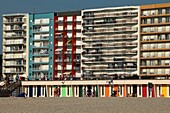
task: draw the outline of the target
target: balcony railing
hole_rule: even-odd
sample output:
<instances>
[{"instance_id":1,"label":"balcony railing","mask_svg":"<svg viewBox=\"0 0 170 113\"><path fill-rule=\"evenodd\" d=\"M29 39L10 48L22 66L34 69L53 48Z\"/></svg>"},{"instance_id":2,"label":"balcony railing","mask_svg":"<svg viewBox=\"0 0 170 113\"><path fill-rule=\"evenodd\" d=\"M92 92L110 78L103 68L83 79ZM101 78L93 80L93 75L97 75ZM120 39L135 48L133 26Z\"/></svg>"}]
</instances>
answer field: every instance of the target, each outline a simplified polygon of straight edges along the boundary
<instances>
[{"instance_id":1,"label":"balcony railing","mask_svg":"<svg viewBox=\"0 0 170 113\"><path fill-rule=\"evenodd\" d=\"M27 30L23 27L14 27L13 29L9 29L5 28L2 30L7 31L14 31L17 30L15 31L19 30L17 31L22 30Z\"/></svg>"},{"instance_id":2,"label":"balcony railing","mask_svg":"<svg viewBox=\"0 0 170 113\"><path fill-rule=\"evenodd\" d=\"M6 42L3 44L7 45L20 44L25 44L27 42L21 41L12 41L14 42L10 41L12 42Z\"/></svg>"},{"instance_id":3,"label":"balcony railing","mask_svg":"<svg viewBox=\"0 0 170 113\"><path fill-rule=\"evenodd\" d=\"M129 17L133 16L137 16L138 14L138 12L134 10L134 12L129 12L131 11L127 12L129 11L125 12L122 12L118 13L120 12L116 12L108 13L106 12L102 14L102 13L87 15L84 14L83 17L83 19L98 18L109 17L126 17L131 16Z\"/></svg>"},{"instance_id":4,"label":"balcony railing","mask_svg":"<svg viewBox=\"0 0 170 113\"><path fill-rule=\"evenodd\" d=\"M21 37L25 37L27 35L21 34L14 34L10 35L3 35L4 38L14 38Z\"/></svg>"},{"instance_id":5,"label":"balcony railing","mask_svg":"<svg viewBox=\"0 0 170 113\"><path fill-rule=\"evenodd\" d=\"M27 22L23 20L19 21L16 20L12 21L7 20L2 22L8 24L6 23L10 24L15 23L17 24L18 23L23 23Z\"/></svg>"}]
</instances>

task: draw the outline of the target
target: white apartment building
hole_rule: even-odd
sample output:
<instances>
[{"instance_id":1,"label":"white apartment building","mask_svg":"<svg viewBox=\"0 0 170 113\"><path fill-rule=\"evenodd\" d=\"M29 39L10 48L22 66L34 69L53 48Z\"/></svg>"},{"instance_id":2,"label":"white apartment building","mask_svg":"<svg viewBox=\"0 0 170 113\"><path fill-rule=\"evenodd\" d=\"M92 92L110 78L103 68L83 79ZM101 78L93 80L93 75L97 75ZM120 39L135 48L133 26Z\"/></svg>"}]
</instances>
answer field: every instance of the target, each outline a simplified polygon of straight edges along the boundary
<instances>
[{"instance_id":1,"label":"white apartment building","mask_svg":"<svg viewBox=\"0 0 170 113\"><path fill-rule=\"evenodd\" d=\"M26 51L27 33L27 26L28 14L4 14L3 17L3 69L3 77L8 77L11 79L15 78L16 76L17 75L21 77L26 77Z\"/></svg>"},{"instance_id":2,"label":"white apartment building","mask_svg":"<svg viewBox=\"0 0 170 113\"><path fill-rule=\"evenodd\" d=\"M139 36L139 7L137 6L124 6L126 7L104 8L94 9L82 10L82 23L83 27L82 34L83 34L82 41L83 41L82 48L82 73L84 78L90 78L95 77L104 78L110 77L110 76L123 78L132 76L137 75L139 74L138 67L139 69L139 64L138 60L137 60L139 56L138 52L139 48L138 49L139 40L138 42Z\"/></svg>"}]
</instances>

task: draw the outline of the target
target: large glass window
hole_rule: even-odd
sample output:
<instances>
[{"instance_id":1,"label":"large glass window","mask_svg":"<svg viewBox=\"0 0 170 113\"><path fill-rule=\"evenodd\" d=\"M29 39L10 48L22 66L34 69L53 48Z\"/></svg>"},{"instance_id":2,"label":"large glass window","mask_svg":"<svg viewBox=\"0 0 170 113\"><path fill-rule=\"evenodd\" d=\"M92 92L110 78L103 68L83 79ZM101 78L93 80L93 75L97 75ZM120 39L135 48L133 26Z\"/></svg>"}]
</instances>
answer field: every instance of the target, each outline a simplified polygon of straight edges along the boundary
<instances>
[{"instance_id":1,"label":"large glass window","mask_svg":"<svg viewBox=\"0 0 170 113\"><path fill-rule=\"evenodd\" d=\"M150 65L153 66L155 62L153 61L155 60L150 60Z\"/></svg>"},{"instance_id":2,"label":"large glass window","mask_svg":"<svg viewBox=\"0 0 170 113\"><path fill-rule=\"evenodd\" d=\"M145 24L147 24L147 19L143 19L142 23Z\"/></svg>"},{"instance_id":3,"label":"large glass window","mask_svg":"<svg viewBox=\"0 0 170 113\"><path fill-rule=\"evenodd\" d=\"M162 40L162 35L158 35L158 40Z\"/></svg>"},{"instance_id":4,"label":"large glass window","mask_svg":"<svg viewBox=\"0 0 170 113\"><path fill-rule=\"evenodd\" d=\"M169 40L169 34L165 34L165 39L168 40Z\"/></svg>"},{"instance_id":5,"label":"large glass window","mask_svg":"<svg viewBox=\"0 0 170 113\"><path fill-rule=\"evenodd\" d=\"M154 32L154 27L150 27L150 32Z\"/></svg>"},{"instance_id":6,"label":"large glass window","mask_svg":"<svg viewBox=\"0 0 170 113\"><path fill-rule=\"evenodd\" d=\"M162 18L160 18L162 17L158 18L158 23L162 23Z\"/></svg>"},{"instance_id":7,"label":"large glass window","mask_svg":"<svg viewBox=\"0 0 170 113\"><path fill-rule=\"evenodd\" d=\"M161 66L161 60L157 60L159 66L160 64Z\"/></svg>"},{"instance_id":8,"label":"large glass window","mask_svg":"<svg viewBox=\"0 0 170 113\"><path fill-rule=\"evenodd\" d=\"M141 87L141 86L139 86L139 96L141 96L141 90L142 92Z\"/></svg>"},{"instance_id":9,"label":"large glass window","mask_svg":"<svg viewBox=\"0 0 170 113\"><path fill-rule=\"evenodd\" d=\"M166 8L166 14L169 14L170 12L170 8Z\"/></svg>"},{"instance_id":10,"label":"large glass window","mask_svg":"<svg viewBox=\"0 0 170 113\"><path fill-rule=\"evenodd\" d=\"M158 14L162 14L162 9L158 9Z\"/></svg>"},{"instance_id":11,"label":"large glass window","mask_svg":"<svg viewBox=\"0 0 170 113\"><path fill-rule=\"evenodd\" d=\"M151 24L153 24L155 19L153 18L151 18Z\"/></svg>"},{"instance_id":12,"label":"large glass window","mask_svg":"<svg viewBox=\"0 0 170 113\"><path fill-rule=\"evenodd\" d=\"M166 22L170 22L170 17L166 17Z\"/></svg>"}]
</instances>

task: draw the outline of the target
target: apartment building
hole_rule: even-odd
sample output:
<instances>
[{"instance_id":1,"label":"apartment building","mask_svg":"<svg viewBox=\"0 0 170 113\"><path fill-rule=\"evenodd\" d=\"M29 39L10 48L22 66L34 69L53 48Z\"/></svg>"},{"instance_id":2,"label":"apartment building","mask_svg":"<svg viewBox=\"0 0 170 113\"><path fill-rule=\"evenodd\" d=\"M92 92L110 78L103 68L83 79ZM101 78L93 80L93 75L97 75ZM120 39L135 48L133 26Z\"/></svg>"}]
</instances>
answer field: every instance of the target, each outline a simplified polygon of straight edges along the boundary
<instances>
[{"instance_id":1,"label":"apartment building","mask_svg":"<svg viewBox=\"0 0 170 113\"><path fill-rule=\"evenodd\" d=\"M118 7L108 8L92 9L82 10L82 22L83 28L82 35L83 33L82 42L83 42L82 47L82 73L84 78L90 78L90 79L94 77L105 78L112 76L116 78L118 77L121 78L129 77L134 76L139 74L138 71L138 52L139 22L139 7L137 6L129 6L125 7Z\"/></svg>"},{"instance_id":2,"label":"apartment building","mask_svg":"<svg viewBox=\"0 0 170 113\"><path fill-rule=\"evenodd\" d=\"M81 19L82 21L81 15L81 11L69 11L67 12L58 12L55 14L54 25L55 34L54 43L54 78L57 79L79 79L81 76L81 70L80 66L81 56Z\"/></svg>"},{"instance_id":3,"label":"apartment building","mask_svg":"<svg viewBox=\"0 0 170 113\"><path fill-rule=\"evenodd\" d=\"M29 80L53 80L53 57L54 49L53 45L54 41L54 13L41 13L37 14L29 14L29 32L28 53L28 59L27 59L29 63L28 64L28 76Z\"/></svg>"},{"instance_id":4,"label":"apartment building","mask_svg":"<svg viewBox=\"0 0 170 113\"><path fill-rule=\"evenodd\" d=\"M8 77L11 79L15 78L16 76L25 77L26 77L26 50L27 32L27 26L28 14L7 14L3 15L3 68L2 66L3 72L3 77Z\"/></svg>"},{"instance_id":5,"label":"apartment building","mask_svg":"<svg viewBox=\"0 0 170 113\"><path fill-rule=\"evenodd\" d=\"M140 8L141 14L140 16L141 20L140 29L141 27L140 38L140 76L145 77L154 78L158 78L163 77L161 78L169 77L170 75L170 3L166 3L168 4L160 4L146 5L142 5Z\"/></svg>"}]
</instances>

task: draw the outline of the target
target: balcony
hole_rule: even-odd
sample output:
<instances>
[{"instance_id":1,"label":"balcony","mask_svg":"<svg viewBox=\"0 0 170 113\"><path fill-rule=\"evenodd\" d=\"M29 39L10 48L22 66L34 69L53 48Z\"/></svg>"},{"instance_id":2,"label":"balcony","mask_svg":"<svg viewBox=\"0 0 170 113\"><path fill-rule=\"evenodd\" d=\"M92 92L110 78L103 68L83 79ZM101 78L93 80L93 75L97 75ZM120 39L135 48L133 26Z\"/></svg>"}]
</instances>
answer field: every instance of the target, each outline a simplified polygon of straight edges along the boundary
<instances>
[{"instance_id":1,"label":"balcony","mask_svg":"<svg viewBox=\"0 0 170 113\"><path fill-rule=\"evenodd\" d=\"M27 29L23 27L14 27L13 29L8 29L6 28L2 29L6 32L17 31L25 31Z\"/></svg>"},{"instance_id":2,"label":"balcony","mask_svg":"<svg viewBox=\"0 0 170 113\"><path fill-rule=\"evenodd\" d=\"M36 60L38 61L34 61L31 63L36 64L48 64L50 62L48 61Z\"/></svg>"},{"instance_id":3,"label":"balcony","mask_svg":"<svg viewBox=\"0 0 170 113\"><path fill-rule=\"evenodd\" d=\"M18 71L20 70L4 70L3 73L8 74L12 74L10 73L15 74L22 74L26 72L27 71L22 70Z\"/></svg>"},{"instance_id":4,"label":"balcony","mask_svg":"<svg viewBox=\"0 0 170 113\"><path fill-rule=\"evenodd\" d=\"M89 30L85 30L81 31L84 32L82 33L86 35L91 34L95 35L96 34L106 34L110 33L113 34L120 33L124 32L122 33L131 32L136 32L139 30L136 28L131 28L127 27L125 28L121 28L107 29L99 29Z\"/></svg>"},{"instance_id":5,"label":"balcony","mask_svg":"<svg viewBox=\"0 0 170 113\"><path fill-rule=\"evenodd\" d=\"M107 67L106 66L104 67L99 66L101 67L97 66L99 67L95 66L92 66L94 67L83 67L84 70L109 70L107 71L112 70L120 70L118 71L123 70L132 70L136 71L137 69L137 67L135 66L121 66L123 67L119 66Z\"/></svg>"},{"instance_id":6,"label":"balcony","mask_svg":"<svg viewBox=\"0 0 170 113\"><path fill-rule=\"evenodd\" d=\"M74 70L80 70L80 67L74 67Z\"/></svg>"},{"instance_id":7,"label":"balcony","mask_svg":"<svg viewBox=\"0 0 170 113\"><path fill-rule=\"evenodd\" d=\"M123 62L121 61L126 62L137 62L137 58L126 58L118 59L118 58L114 60L113 58L111 59L104 59L103 62L104 60L103 64L105 62L105 63L114 62ZM86 63L90 62L92 63L95 62L93 63L97 62L96 59L90 59L86 60L84 59L83 58L82 63ZM106 62L104 61L108 61ZM100 61L99 63L101 63Z\"/></svg>"},{"instance_id":8,"label":"balcony","mask_svg":"<svg viewBox=\"0 0 170 113\"><path fill-rule=\"evenodd\" d=\"M91 37L84 37L82 38L83 42L100 42L115 41L120 41L133 40L137 40L138 35L110 35L106 37L105 36Z\"/></svg>"},{"instance_id":9,"label":"balcony","mask_svg":"<svg viewBox=\"0 0 170 113\"><path fill-rule=\"evenodd\" d=\"M139 67L141 68L170 68L170 64L164 65L166 64L162 65L156 65L158 64L154 65L150 66L152 65L143 65Z\"/></svg>"},{"instance_id":10,"label":"balcony","mask_svg":"<svg viewBox=\"0 0 170 113\"><path fill-rule=\"evenodd\" d=\"M42 41L40 42L45 41L49 41L49 37L43 37L35 38L34 36L33 41Z\"/></svg>"},{"instance_id":11,"label":"balcony","mask_svg":"<svg viewBox=\"0 0 170 113\"><path fill-rule=\"evenodd\" d=\"M31 71L38 72L48 72L50 70L46 68L40 68L42 67L38 68L33 68L33 70Z\"/></svg>"},{"instance_id":12,"label":"balcony","mask_svg":"<svg viewBox=\"0 0 170 113\"><path fill-rule=\"evenodd\" d=\"M46 45L42 45L36 46L34 44L33 48L36 49L48 49L49 47L49 45L45 44Z\"/></svg>"},{"instance_id":13,"label":"balcony","mask_svg":"<svg viewBox=\"0 0 170 113\"><path fill-rule=\"evenodd\" d=\"M9 21L11 20L9 20L3 21L3 24L23 24L27 21L22 20L18 21L17 20Z\"/></svg>"},{"instance_id":14,"label":"balcony","mask_svg":"<svg viewBox=\"0 0 170 113\"><path fill-rule=\"evenodd\" d=\"M74 59L74 62L80 62L80 59Z\"/></svg>"},{"instance_id":15,"label":"balcony","mask_svg":"<svg viewBox=\"0 0 170 113\"><path fill-rule=\"evenodd\" d=\"M13 34L11 35L3 35L3 38L8 38L13 39L17 38L15 39L20 38L25 38L27 36L23 34Z\"/></svg>"},{"instance_id":16,"label":"balcony","mask_svg":"<svg viewBox=\"0 0 170 113\"><path fill-rule=\"evenodd\" d=\"M95 44L86 44L82 45L82 47L88 49L92 49L105 48L132 48L137 47L137 43L136 42L132 43L134 42L130 43L115 43L111 44L113 43L107 44L97 44L99 45Z\"/></svg>"},{"instance_id":17,"label":"balcony","mask_svg":"<svg viewBox=\"0 0 170 113\"><path fill-rule=\"evenodd\" d=\"M138 24L138 20L132 20L126 19L124 20L111 21L107 22L97 22L87 23L83 23L83 26L90 26L99 27L102 26L100 27L114 26L126 25L130 24L130 25L134 24Z\"/></svg>"},{"instance_id":18,"label":"balcony","mask_svg":"<svg viewBox=\"0 0 170 113\"><path fill-rule=\"evenodd\" d=\"M40 57L40 56L44 57L48 57L50 55L48 53L44 54L39 53L35 53L31 55L35 57Z\"/></svg>"},{"instance_id":19,"label":"balcony","mask_svg":"<svg viewBox=\"0 0 170 113\"><path fill-rule=\"evenodd\" d=\"M112 17L117 18L123 17L122 18L130 17L134 17L138 16L138 12L134 10L133 12L128 11L130 12L126 11L128 12L121 12L115 11L114 13L114 11L111 13L106 13L108 12L104 13L97 14L87 15L84 14L83 16L83 19L94 19L92 18L96 19L99 18L97 19L105 17L106 18Z\"/></svg>"},{"instance_id":20,"label":"balcony","mask_svg":"<svg viewBox=\"0 0 170 113\"><path fill-rule=\"evenodd\" d=\"M143 60L149 60L154 59L152 60L163 59L170 59L170 56L160 56L162 57L156 56L141 56L140 59Z\"/></svg>"},{"instance_id":21,"label":"balcony","mask_svg":"<svg viewBox=\"0 0 170 113\"><path fill-rule=\"evenodd\" d=\"M33 22L34 27L35 26L40 26L38 25L45 26L46 26L50 24L51 23L47 22L40 21L38 22Z\"/></svg>"},{"instance_id":22,"label":"balcony","mask_svg":"<svg viewBox=\"0 0 170 113\"><path fill-rule=\"evenodd\" d=\"M144 35L154 35L165 34L169 34L170 32L165 30L163 30L159 32L157 31L152 31L154 32L148 31L150 32L141 31L141 33L139 34Z\"/></svg>"},{"instance_id":23,"label":"balcony","mask_svg":"<svg viewBox=\"0 0 170 113\"><path fill-rule=\"evenodd\" d=\"M64 62L71 63L72 61L72 59L64 59Z\"/></svg>"},{"instance_id":24,"label":"balcony","mask_svg":"<svg viewBox=\"0 0 170 113\"><path fill-rule=\"evenodd\" d=\"M149 15L144 14L140 16L142 17L140 18L148 18L161 17L169 17L170 15L170 14L147 14Z\"/></svg>"},{"instance_id":25,"label":"balcony","mask_svg":"<svg viewBox=\"0 0 170 113\"><path fill-rule=\"evenodd\" d=\"M143 27L156 26L162 26L169 25L170 23L170 22L162 21L164 22L159 23L153 22L155 23L151 23L141 24L142 28Z\"/></svg>"},{"instance_id":26,"label":"balcony","mask_svg":"<svg viewBox=\"0 0 170 113\"><path fill-rule=\"evenodd\" d=\"M36 29L35 30L34 28L33 33L49 33L49 30Z\"/></svg>"},{"instance_id":27,"label":"balcony","mask_svg":"<svg viewBox=\"0 0 170 113\"><path fill-rule=\"evenodd\" d=\"M21 49L11 50L8 50L6 49L2 51L5 53L22 53L26 51L25 49Z\"/></svg>"},{"instance_id":28,"label":"balcony","mask_svg":"<svg viewBox=\"0 0 170 113\"><path fill-rule=\"evenodd\" d=\"M140 52L141 50L143 52L144 51L146 52L149 51L147 52L152 51L170 51L170 48L141 48Z\"/></svg>"},{"instance_id":29,"label":"balcony","mask_svg":"<svg viewBox=\"0 0 170 113\"><path fill-rule=\"evenodd\" d=\"M140 76L155 76L156 78L156 76L160 77L161 76L166 76L164 77L170 76L170 74L154 74L156 73L152 74L146 74L148 73L144 74L140 74Z\"/></svg>"},{"instance_id":30,"label":"balcony","mask_svg":"<svg viewBox=\"0 0 170 113\"><path fill-rule=\"evenodd\" d=\"M139 42L144 43L156 43L161 42L159 43L164 42L170 42L170 39L160 39L162 40L154 39L152 40L146 39Z\"/></svg>"},{"instance_id":31,"label":"balcony","mask_svg":"<svg viewBox=\"0 0 170 113\"><path fill-rule=\"evenodd\" d=\"M5 64L4 62L3 66L8 67L22 67L27 65L22 63L17 63Z\"/></svg>"},{"instance_id":32,"label":"balcony","mask_svg":"<svg viewBox=\"0 0 170 113\"><path fill-rule=\"evenodd\" d=\"M60 63L63 61L61 59L57 59L56 61L55 59L55 62Z\"/></svg>"},{"instance_id":33,"label":"balcony","mask_svg":"<svg viewBox=\"0 0 170 113\"><path fill-rule=\"evenodd\" d=\"M4 45L25 45L27 43L24 41L13 41L9 42L5 42Z\"/></svg>"},{"instance_id":34,"label":"balcony","mask_svg":"<svg viewBox=\"0 0 170 113\"><path fill-rule=\"evenodd\" d=\"M24 55L18 56L14 56L10 55L12 56L3 56L3 59L7 59L5 60L12 59L25 59L27 57Z\"/></svg>"}]
</instances>

